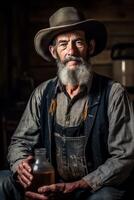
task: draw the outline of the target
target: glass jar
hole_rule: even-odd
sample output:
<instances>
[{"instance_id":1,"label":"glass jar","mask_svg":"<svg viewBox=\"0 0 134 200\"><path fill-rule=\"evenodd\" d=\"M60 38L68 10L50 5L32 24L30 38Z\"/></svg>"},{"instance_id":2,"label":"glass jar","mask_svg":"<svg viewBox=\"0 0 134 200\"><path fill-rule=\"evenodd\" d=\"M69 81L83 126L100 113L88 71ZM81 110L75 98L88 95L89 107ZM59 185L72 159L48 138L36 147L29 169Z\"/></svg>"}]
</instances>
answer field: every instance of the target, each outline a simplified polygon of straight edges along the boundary
<instances>
[{"instance_id":1,"label":"glass jar","mask_svg":"<svg viewBox=\"0 0 134 200\"><path fill-rule=\"evenodd\" d=\"M34 162L32 166L33 172L33 180L31 185L29 189L27 189L35 192L39 189L38 188L44 185L49 185L55 183L55 172L53 167L49 161L47 160L46 155L46 149L44 148L37 148L39 149L35 149L35 158Z\"/></svg>"}]
</instances>

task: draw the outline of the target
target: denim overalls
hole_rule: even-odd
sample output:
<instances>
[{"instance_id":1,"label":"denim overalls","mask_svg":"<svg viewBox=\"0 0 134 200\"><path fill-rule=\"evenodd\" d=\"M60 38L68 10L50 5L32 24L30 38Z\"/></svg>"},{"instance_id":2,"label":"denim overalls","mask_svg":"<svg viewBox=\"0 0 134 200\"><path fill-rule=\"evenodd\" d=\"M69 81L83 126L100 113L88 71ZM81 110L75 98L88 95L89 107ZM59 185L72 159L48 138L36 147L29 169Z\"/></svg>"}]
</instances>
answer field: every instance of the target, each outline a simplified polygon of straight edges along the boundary
<instances>
[{"instance_id":1,"label":"denim overalls","mask_svg":"<svg viewBox=\"0 0 134 200\"><path fill-rule=\"evenodd\" d=\"M41 125L41 130L42 132L40 140L43 146L47 148L48 156L49 159L55 167L55 161L54 157L55 153L55 147L53 144L53 140L55 140L57 144L56 146L57 156L62 158L57 162L59 173L63 179L72 181L76 180L85 175L89 172L96 169L100 165L109 157L107 145L108 129L107 107L108 103L108 98L111 87L113 82L108 78L95 74L94 73L93 83L89 94L88 95L89 108L87 116L82 126L84 131L82 135L75 135L75 137L69 136L65 138L63 134L64 127L59 127L59 124L55 124L54 116L52 112L50 112L50 106L52 101L55 97L57 93L57 89L56 87L57 81L51 82L45 91L41 109L42 110ZM79 127L75 127L78 131ZM68 132L70 130L64 130Z\"/></svg>"},{"instance_id":2,"label":"denim overalls","mask_svg":"<svg viewBox=\"0 0 134 200\"><path fill-rule=\"evenodd\" d=\"M82 122L82 124L76 127L71 127L65 128L60 125L56 123L55 124L55 129L54 133L55 137L56 151L57 169L60 176L60 177L66 181L72 181L80 179L88 173L87 166L86 158L85 153L85 148L87 140L86 135L80 134L84 132L84 122Z\"/></svg>"}]
</instances>

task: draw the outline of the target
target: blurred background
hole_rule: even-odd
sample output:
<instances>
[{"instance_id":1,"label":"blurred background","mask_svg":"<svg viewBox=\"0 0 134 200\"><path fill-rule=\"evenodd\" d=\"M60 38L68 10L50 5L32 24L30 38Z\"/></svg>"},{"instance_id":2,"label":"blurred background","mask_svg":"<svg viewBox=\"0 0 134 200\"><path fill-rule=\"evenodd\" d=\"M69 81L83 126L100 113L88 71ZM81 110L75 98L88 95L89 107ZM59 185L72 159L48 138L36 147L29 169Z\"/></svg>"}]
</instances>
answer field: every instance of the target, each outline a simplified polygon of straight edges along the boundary
<instances>
[{"instance_id":1,"label":"blurred background","mask_svg":"<svg viewBox=\"0 0 134 200\"><path fill-rule=\"evenodd\" d=\"M35 35L38 30L48 27L48 18L59 8L65 6L74 6L82 10L87 18L94 18L103 21L106 26L108 33L108 40L106 48L102 53L92 59L94 71L109 76L122 83L125 87L129 95L130 99L134 102L134 30L134 0L86 0L47 0L18 0L9 2L5 0L0 8L0 169L7 168L6 159L7 149L12 135L18 123L26 105L28 99L32 91L37 85L46 80L55 76L57 69L54 64L45 62L41 57L36 54L33 41Z\"/></svg>"}]
</instances>

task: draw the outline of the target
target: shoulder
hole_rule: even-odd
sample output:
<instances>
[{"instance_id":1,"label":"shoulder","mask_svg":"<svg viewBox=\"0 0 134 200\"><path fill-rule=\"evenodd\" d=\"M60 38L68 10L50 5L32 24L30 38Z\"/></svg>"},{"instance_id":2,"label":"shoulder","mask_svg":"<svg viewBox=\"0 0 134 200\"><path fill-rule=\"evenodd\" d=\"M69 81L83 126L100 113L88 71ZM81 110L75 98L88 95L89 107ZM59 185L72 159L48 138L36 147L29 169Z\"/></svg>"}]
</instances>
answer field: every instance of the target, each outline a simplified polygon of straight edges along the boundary
<instances>
[{"instance_id":1,"label":"shoulder","mask_svg":"<svg viewBox=\"0 0 134 200\"><path fill-rule=\"evenodd\" d=\"M120 83L115 81L112 86L111 89L110 93L110 97L113 98L113 97L117 98L125 94L126 96L127 94L127 92L124 86Z\"/></svg>"},{"instance_id":2,"label":"shoulder","mask_svg":"<svg viewBox=\"0 0 134 200\"><path fill-rule=\"evenodd\" d=\"M93 73L93 81L92 83L94 91L95 89L96 91L98 87L98 90L106 94L108 98L111 88L115 81L111 78L107 76L96 73Z\"/></svg>"},{"instance_id":3,"label":"shoulder","mask_svg":"<svg viewBox=\"0 0 134 200\"><path fill-rule=\"evenodd\" d=\"M100 74L99 74L95 72L93 74L93 83L96 85L104 87L103 88L103 89L108 87L108 86L112 87L111 86L114 82L114 80L110 77Z\"/></svg>"},{"instance_id":4,"label":"shoulder","mask_svg":"<svg viewBox=\"0 0 134 200\"><path fill-rule=\"evenodd\" d=\"M125 87L119 82L110 77L109 77L95 73L96 78L96 82L99 86L101 85L103 91L106 91L108 99L109 99L109 102L117 101L119 99L125 96L128 97L128 95Z\"/></svg>"},{"instance_id":5,"label":"shoulder","mask_svg":"<svg viewBox=\"0 0 134 200\"><path fill-rule=\"evenodd\" d=\"M46 81L45 81L39 85L35 88L34 93L40 93L38 94L43 95L44 91L46 90L48 86L56 82L57 77L50 79Z\"/></svg>"},{"instance_id":6,"label":"shoulder","mask_svg":"<svg viewBox=\"0 0 134 200\"><path fill-rule=\"evenodd\" d=\"M126 94L126 90L124 86L119 82L110 77L103 75L95 73L96 79L99 80L99 78L101 82L107 86L109 86L107 85L111 86L110 95L112 96L116 94L118 94L118 95L125 92Z\"/></svg>"},{"instance_id":7,"label":"shoulder","mask_svg":"<svg viewBox=\"0 0 134 200\"><path fill-rule=\"evenodd\" d=\"M120 109L122 113L123 111L123 109L124 107L129 108L131 105L131 101L129 97L128 93L126 89L122 84L118 82L114 82L114 83L111 88L111 90L109 96L109 111L118 110Z\"/></svg>"},{"instance_id":8,"label":"shoulder","mask_svg":"<svg viewBox=\"0 0 134 200\"><path fill-rule=\"evenodd\" d=\"M48 89L49 91L49 88L47 87L51 86L51 84L55 83L57 79L57 77L50 79L41 83L41 84L36 87L32 93L30 98L34 101L35 100L40 102L44 94L44 92Z\"/></svg>"}]
</instances>

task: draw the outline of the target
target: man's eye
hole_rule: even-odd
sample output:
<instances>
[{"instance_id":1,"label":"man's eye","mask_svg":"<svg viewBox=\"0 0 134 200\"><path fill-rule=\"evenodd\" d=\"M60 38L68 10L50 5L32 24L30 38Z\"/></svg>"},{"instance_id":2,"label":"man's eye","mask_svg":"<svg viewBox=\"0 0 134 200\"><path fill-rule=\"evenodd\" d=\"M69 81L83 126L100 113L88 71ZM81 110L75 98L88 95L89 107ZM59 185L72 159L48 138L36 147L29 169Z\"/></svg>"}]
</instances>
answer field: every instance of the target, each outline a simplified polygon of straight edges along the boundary
<instances>
[{"instance_id":1,"label":"man's eye","mask_svg":"<svg viewBox=\"0 0 134 200\"><path fill-rule=\"evenodd\" d=\"M67 45L67 43L61 43L60 42L59 47L66 47Z\"/></svg>"},{"instance_id":2,"label":"man's eye","mask_svg":"<svg viewBox=\"0 0 134 200\"><path fill-rule=\"evenodd\" d=\"M76 45L79 46L83 46L84 44L84 42L80 40L78 41L76 41Z\"/></svg>"}]
</instances>

